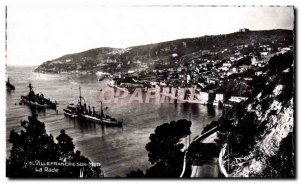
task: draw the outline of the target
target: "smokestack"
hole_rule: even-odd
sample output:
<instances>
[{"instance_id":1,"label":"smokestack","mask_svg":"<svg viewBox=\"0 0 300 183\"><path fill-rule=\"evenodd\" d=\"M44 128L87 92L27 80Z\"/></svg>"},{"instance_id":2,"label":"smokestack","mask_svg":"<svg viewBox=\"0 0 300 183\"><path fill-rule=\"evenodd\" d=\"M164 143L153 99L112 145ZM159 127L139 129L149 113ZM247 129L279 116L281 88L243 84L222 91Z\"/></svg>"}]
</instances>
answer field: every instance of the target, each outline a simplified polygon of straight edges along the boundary
<instances>
[{"instance_id":1,"label":"smokestack","mask_svg":"<svg viewBox=\"0 0 300 183\"><path fill-rule=\"evenodd\" d=\"M91 113L91 109L89 105L88 107L89 111L89 115Z\"/></svg>"},{"instance_id":2,"label":"smokestack","mask_svg":"<svg viewBox=\"0 0 300 183\"><path fill-rule=\"evenodd\" d=\"M95 112L94 106L93 105L92 110L93 108L93 115Z\"/></svg>"},{"instance_id":3,"label":"smokestack","mask_svg":"<svg viewBox=\"0 0 300 183\"><path fill-rule=\"evenodd\" d=\"M84 103L84 110L86 113L86 103Z\"/></svg>"}]
</instances>

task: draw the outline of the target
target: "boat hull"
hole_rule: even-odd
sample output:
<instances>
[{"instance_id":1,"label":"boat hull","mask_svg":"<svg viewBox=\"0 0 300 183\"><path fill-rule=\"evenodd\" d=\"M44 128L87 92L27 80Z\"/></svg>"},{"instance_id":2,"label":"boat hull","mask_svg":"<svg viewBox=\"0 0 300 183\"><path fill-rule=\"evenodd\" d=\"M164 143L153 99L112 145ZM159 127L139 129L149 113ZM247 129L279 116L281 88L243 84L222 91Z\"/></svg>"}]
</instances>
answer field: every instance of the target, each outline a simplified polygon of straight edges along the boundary
<instances>
[{"instance_id":1,"label":"boat hull","mask_svg":"<svg viewBox=\"0 0 300 183\"><path fill-rule=\"evenodd\" d=\"M7 90L15 90L15 86L14 86L11 84L7 82L6 85Z\"/></svg>"},{"instance_id":2,"label":"boat hull","mask_svg":"<svg viewBox=\"0 0 300 183\"><path fill-rule=\"evenodd\" d=\"M73 118L78 118L80 120L84 121L97 123L101 125L109 126L114 127L122 127L123 123L124 122L118 121L112 121L112 120L108 118L102 119L104 118L100 118L86 114L77 114L70 112L66 110L64 110L64 112L65 116Z\"/></svg>"},{"instance_id":3,"label":"boat hull","mask_svg":"<svg viewBox=\"0 0 300 183\"><path fill-rule=\"evenodd\" d=\"M47 109L45 108L52 109L56 109L56 105L52 104L54 105L44 104L38 104L40 103L30 101L25 99L21 99L21 102L24 104L35 107L40 108Z\"/></svg>"},{"instance_id":4,"label":"boat hull","mask_svg":"<svg viewBox=\"0 0 300 183\"><path fill-rule=\"evenodd\" d=\"M70 113L65 111L64 114L65 116L73 118L77 118L79 116L76 114Z\"/></svg>"},{"instance_id":5,"label":"boat hull","mask_svg":"<svg viewBox=\"0 0 300 183\"><path fill-rule=\"evenodd\" d=\"M102 119L101 124L105 125L106 126L113 126L122 127L123 125L123 123L119 121L115 122L113 122L109 119Z\"/></svg>"}]
</instances>

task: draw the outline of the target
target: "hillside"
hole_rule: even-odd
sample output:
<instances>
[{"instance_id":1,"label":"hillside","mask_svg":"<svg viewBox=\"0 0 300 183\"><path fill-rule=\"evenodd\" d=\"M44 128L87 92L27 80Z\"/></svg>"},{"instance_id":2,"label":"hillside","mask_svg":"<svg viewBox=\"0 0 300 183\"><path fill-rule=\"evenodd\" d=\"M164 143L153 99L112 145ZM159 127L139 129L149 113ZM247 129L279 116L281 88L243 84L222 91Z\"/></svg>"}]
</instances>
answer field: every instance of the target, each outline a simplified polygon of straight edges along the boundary
<instances>
[{"instance_id":1,"label":"hillside","mask_svg":"<svg viewBox=\"0 0 300 183\"><path fill-rule=\"evenodd\" d=\"M251 51L252 51L255 46L266 44L276 47L284 47L291 44L293 41L293 32L289 30L268 30L264 31L260 31L238 32L224 35L206 36L196 38L182 39L159 43L131 47L123 49L117 48L109 48L107 47L97 48L78 53L70 54L45 62L35 69L36 72L56 73L67 72L82 72L95 73L99 71L114 73L119 72L126 72L134 69L138 70L142 67L146 70L152 70L158 67L164 67L168 68L176 66L175 62L190 62L192 58L200 57L214 59L224 59L235 53L234 52L236 46L243 45L247 45L247 49L243 49L244 55ZM225 49L229 51L224 52Z\"/></svg>"},{"instance_id":2,"label":"hillside","mask_svg":"<svg viewBox=\"0 0 300 183\"><path fill-rule=\"evenodd\" d=\"M226 155L223 157L224 161L223 165L230 177L275 177L288 178L295 177L295 141L294 137L295 133L294 128L294 102L295 90L294 67L294 57L293 53L288 53L276 56L272 58L266 68L267 75L261 83L256 86L256 90L250 98L245 103L237 105L225 113L219 121L213 124L220 124L220 130L217 141L222 145L226 144Z\"/></svg>"}]
</instances>

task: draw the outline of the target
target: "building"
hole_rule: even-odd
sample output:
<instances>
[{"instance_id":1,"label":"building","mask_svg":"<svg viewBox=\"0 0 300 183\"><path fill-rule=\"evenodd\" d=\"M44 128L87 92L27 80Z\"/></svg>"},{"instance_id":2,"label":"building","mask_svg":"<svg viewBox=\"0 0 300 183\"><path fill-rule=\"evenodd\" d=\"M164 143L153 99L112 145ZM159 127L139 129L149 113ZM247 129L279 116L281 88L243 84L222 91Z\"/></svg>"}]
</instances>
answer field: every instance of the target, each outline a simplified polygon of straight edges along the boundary
<instances>
[{"instance_id":1,"label":"building","mask_svg":"<svg viewBox=\"0 0 300 183\"><path fill-rule=\"evenodd\" d=\"M289 47L283 47L285 48L281 48L281 53L284 53L291 50Z\"/></svg>"},{"instance_id":2,"label":"building","mask_svg":"<svg viewBox=\"0 0 300 183\"><path fill-rule=\"evenodd\" d=\"M270 52L260 52L260 56L263 58L267 57L269 53Z\"/></svg>"},{"instance_id":3,"label":"building","mask_svg":"<svg viewBox=\"0 0 300 183\"><path fill-rule=\"evenodd\" d=\"M224 94L219 94L217 93L215 97L216 102L217 101L219 101L223 102L224 100Z\"/></svg>"},{"instance_id":4,"label":"building","mask_svg":"<svg viewBox=\"0 0 300 183\"><path fill-rule=\"evenodd\" d=\"M238 73L239 69L238 67L232 67L232 69L231 69L233 73Z\"/></svg>"},{"instance_id":5,"label":"building","mask_svg":"<svg viewBox=\"0 0 300 183\"><path fill-rule=\"evenodd\" d=\"M255 76L259 76L262 75L263 72L261 71L256 71L255 74Z\"/></svg>"},{"instance_id":6,"label":"building","mask_svg":"<svg viewBox=\"0 0 300 183\"><path fill-rule=\"evenodd\" d=\"M200 94L196 95L196 97L198 100L207 102L209 99L209 93L205 92L200 92Z\"/></svg>"},{"instance_id":7,"label":"building","mask_svg":"<svg viewBox=\"0 0 300 183\"><path fill-rule=\"evenodd\" d=\"M247 32L251 31L247 28L243 28L239 29L239 32Z\"/></svg>"},{"instance_id":8,"label":"building","mask_svg":"<svg viewBox=\"0 0 300 183\"><path fill-rule=\"evenodd\" d=\"M256 58L257 57L252 56L251 61L251 65L257 65L259 63Z\"/></svg>"},{"instance_id":9,"label":"building","mask_svg":"<svg viewBox=\"0 0 300 183\"><path fill-rule=\"evenodd\" d=\"M251 66L244 65L240 66L239 67L239 71L242 72L246 71L251 68L249 67Z\"/></svg>"},{"instance_id":10,"label":"building","mask_svg":"<svg viewBox=\"0 0 300 183\"><path fill-rule=\"evenodd\" d=\"M241 97L231 96L231 98L229 100L230 102L239 103L248 99L247 97Z\"/></svg>"},{"instance_id":11,"label":"building","mask_svg":"<svg viewBox=\"0 0 300 183\"><path fill-rule=\"evenodd\" d=\"M207 83L210 84L216 84L216 82L215 78L213 78L207 77Z\"/></svg>"}]
</instances>

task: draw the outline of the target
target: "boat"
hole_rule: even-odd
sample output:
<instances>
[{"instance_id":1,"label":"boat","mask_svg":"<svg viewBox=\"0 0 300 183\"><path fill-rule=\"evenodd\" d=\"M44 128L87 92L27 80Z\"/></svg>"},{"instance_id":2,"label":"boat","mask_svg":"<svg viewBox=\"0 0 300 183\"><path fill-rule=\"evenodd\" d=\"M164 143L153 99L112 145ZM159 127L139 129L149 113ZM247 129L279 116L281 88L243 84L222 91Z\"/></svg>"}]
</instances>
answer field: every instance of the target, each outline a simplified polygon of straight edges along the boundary
<instances>
[{"instance_id":1,"label":"boat","mask_svg":"<svg viewBox=\"0 0 300 183\"><path fill-rule=\"evenodd\" d=\"M34 90L33 92L33 88L30 82L29 84L29 91L28 95L24 96L21 96L21 99L20 104L26 104L35 107L39 108L43 108L56 109L57 105L57 101L53 102L48 98L45 98L43 94L35 94Z\"/></svg>"},{"instance_id":2,"label":"boat","mask_svg":"<svg viewBox=\"0 0 300 183\"><path fill-rule=\"evenodd\" d=\"M102 76L98 77L98 81L102 81L107 78L112 77L109 75L100 75Z\"/></svg>"},{"instance_id":3,"label":"boat","mask_svg":"<svg viewBox=\"0 0 300 183\"><path fill-rule=\"evenodd\" d=\"M67 116L74 118L78 117L77 112L77 107L72 103L68 105L66 109L62 109L64 110L64 114Z\"/></svg>"},{"instance_id":4,"label":"boat","mask_svg":"<svg viewBox=\"0 0 300 183\"><path fill-rule=\"evenodd\" d=\"M98 78L98 81L102 81L107 77L102 76Z\"/></svg>"},{"instance_id":5,"label":"boat","mask_svg":"<svg viewBox=\"0 0 300 183\"><path fill-rule=\"evenodd\" d=\"M8 78L6 82L6 89L9 90L15 90L15 86L11 84L9 78Z\"/></svg>"},{"instance_id":6,"label":"boat","mask_svg":"<svg viewBox=\"0 0 300 183\"><path fill-rule=\"evenodd\" d=\"M102 123L106 125L107 126L122 126L123 122L123 120L119 121L118 120L107 115L104 115L102 118Z\"/></svg>"},{"instance_id":7,"label":"boat","mask_svg":"<svg viewBox=\"0 0 300 183\"><path fill-rule=\"evenodd\" d=\"M116 119L104 114L102 107L102 101L100 101L101 103L101 109L99 113L99 111L95 111L95 109L96 108L92 107L92 111L90 106L87 107L85 100L81 95L81 87L79 87L79 94L80 92L79 99L77 105L76 105L73 103L68 104L67 108L63 109L64 111L65 116L71 117L72 118L76 118L82 121L95 122L101 125L110 126L116 126L121 127L123 124L123 120L120 121Z\"/></svg>"},{"instance_id":8,"label":"boat","mask_svg":"<svg viewBox=\"0 0 300 183\"><path fill-rule=\"evenodd\" d=\"M111 76L111 74L102 72L97 72L96 75L99 76L98 79L98 81L102 81L107 78L110 78Z\"/></svg>"}]
</instances>

